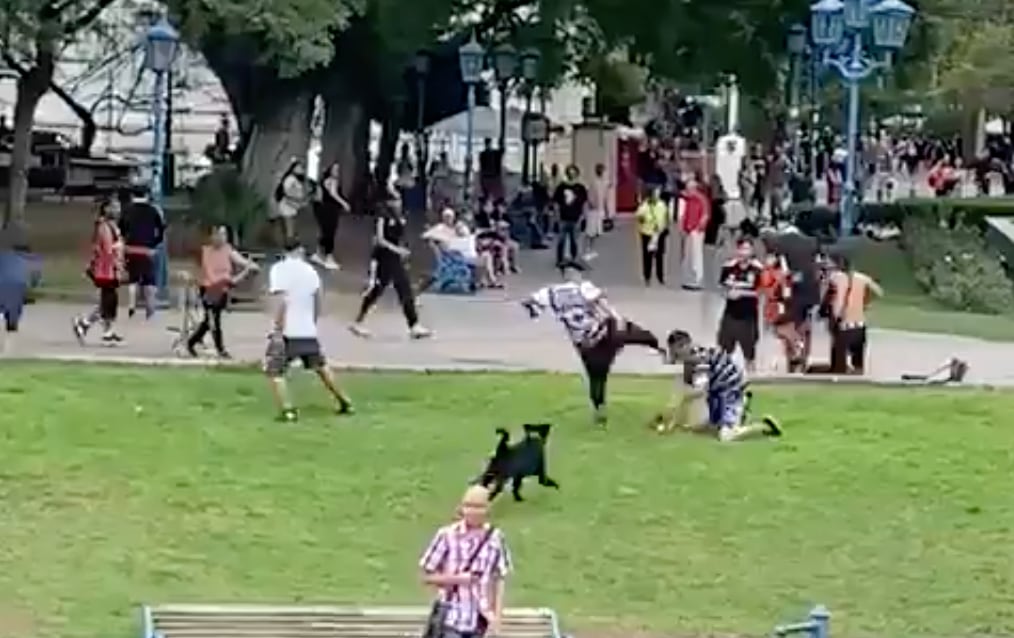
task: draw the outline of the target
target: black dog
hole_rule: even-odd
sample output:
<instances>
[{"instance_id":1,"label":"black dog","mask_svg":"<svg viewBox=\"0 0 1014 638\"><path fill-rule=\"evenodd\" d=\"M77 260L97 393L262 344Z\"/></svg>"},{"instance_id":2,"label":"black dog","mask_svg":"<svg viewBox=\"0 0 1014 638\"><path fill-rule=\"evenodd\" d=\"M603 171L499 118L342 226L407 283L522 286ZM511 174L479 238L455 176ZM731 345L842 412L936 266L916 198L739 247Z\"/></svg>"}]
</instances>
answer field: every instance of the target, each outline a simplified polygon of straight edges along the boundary
<instances>
[{"instance_id":1,"label":"black dog","mask_svg":"<svg viewBox=\"0 0 1014 638\"><path fill-rule=\"evenodd\" d=\"M523 501L520 492L524 478L532 476L537 477L540 485L559 489L559 484L547 475L546 466L545 449L551 424L524 424L525 439L515 444L509 444L510 435L507 430L499 427L496 431L500 438L493 454L490 458L486 468L476 482L490 490L490 500L494 499L503 489L508 480L512 483L512 493L516 501Z\"/></svg>"}]
</instances>

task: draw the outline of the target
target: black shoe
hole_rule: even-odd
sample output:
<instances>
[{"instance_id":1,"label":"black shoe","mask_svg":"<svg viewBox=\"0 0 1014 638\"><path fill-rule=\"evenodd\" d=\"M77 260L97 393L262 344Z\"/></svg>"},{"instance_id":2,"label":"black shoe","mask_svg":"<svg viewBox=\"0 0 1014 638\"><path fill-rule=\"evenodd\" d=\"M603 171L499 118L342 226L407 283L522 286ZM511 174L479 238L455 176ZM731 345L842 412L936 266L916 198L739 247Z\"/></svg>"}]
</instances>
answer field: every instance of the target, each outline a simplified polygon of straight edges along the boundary
<instances>
[{"instance_id":1,"label":"black shoe","mask_svg":"<svg viewBox=\"0 0 1014 638\"><path fill-rule=\"evenodd\" d=\"M355 415L355 410L353 406L350 402L344 402L339 405L337 412L340 415Z\"/></svg>"},{"instance_id":2,"label":"black shoe","mask_svg":"<svg viewBox=\"0 0 1014 638\"><path fill-rule=\"evenodd\" d=\"M780 425L774 417L770 416L765 416L762 420L763 424L766 426L765 435L771 437L781 437L783 433Z\"/></svg>"},{"instance_id":3,"label":"black shoe","mask_svg":"<svg viewBox=\"0 0 1014 638\"><path fill-rule=\"evenodd\" d=\"M232 360L232 356L227 350L221 350L217 352L218 359L225 361Z\"/></svg>"},{"instance_id":4,"label":"black shoe","mask_svg":"<svg viewBox=\"0 0 1014 638\"><path fill-rule=\"evenodd\" d=\"M128 318L132 318L135 316L136 312L136 308L131 308L129 309L128 310Z\"/></svg>"},{"instance_id":5,"label":"black shoe","mask_svg":"<svg viewBox=\"0 0 1014 638\"><path fill-rule=\"evenodd\" d=\"M196 349L197 344L193 343L187 343L186 348L187 354L191 357L196 358L200 357Z\"/></svg>"},{"instance_id":6,"label":"black shoe","mask_svg":"<svg viewBox=\"0 0 1014 638\"><path fill-rule=\"evenodd\" d=\"M287 408L283 409L277 418L278 421L285 423L294 423L298 421L298 411L294 408Z\"/></svg>"}]
</instances>

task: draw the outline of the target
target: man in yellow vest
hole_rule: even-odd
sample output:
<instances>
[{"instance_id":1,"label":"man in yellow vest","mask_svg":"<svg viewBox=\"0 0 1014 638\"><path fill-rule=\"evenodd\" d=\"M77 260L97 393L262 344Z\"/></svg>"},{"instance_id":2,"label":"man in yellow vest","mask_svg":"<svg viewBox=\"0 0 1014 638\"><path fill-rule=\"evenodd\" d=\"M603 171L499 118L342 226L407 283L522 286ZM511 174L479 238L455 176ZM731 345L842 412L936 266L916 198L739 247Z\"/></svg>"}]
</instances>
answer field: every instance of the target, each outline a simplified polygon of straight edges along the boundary
<instances>
[{"instance_id":1,"label":"man in yellow vest","mask_svg":"<svg viewBox=\"0 0 1014 638\"><path fill-rule=\"evenodd\" d=\"M665 285L665 252L671 217L668 204L661 199L661 186L651 185L647 198L639 206L636 213L636 218L640 240L642 264L642 273L646 287L651 284L653 265L655 277L660 284Z\"/></svg>"}]
</instances>

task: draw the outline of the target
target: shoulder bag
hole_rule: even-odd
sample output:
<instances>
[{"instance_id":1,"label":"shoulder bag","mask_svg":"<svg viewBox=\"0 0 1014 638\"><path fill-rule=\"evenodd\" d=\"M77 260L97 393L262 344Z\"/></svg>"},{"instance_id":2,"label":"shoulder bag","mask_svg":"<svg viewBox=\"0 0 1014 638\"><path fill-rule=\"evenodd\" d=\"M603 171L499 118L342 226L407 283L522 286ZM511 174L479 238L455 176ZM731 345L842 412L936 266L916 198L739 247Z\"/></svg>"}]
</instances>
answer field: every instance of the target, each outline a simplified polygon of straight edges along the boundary
<instances>
[{"instance_id":1,"label":"shoulder bag","mask_svg":"<svg viewBox=\"0 0 1014 638\"><path fill-rule=\"evenodd\" d=\"M441 638L444 632L446 621L450 608L450 602L457 594L458 586L454 586L450 591L446 601L438 597L433 603L421 638ZM486 545L495 531L495 527L490 526L464 565L463 572L468 572L480 553ZM479 629L477 633L484 634L484 620L480 614Z\"/></svg>"}]
</instances>

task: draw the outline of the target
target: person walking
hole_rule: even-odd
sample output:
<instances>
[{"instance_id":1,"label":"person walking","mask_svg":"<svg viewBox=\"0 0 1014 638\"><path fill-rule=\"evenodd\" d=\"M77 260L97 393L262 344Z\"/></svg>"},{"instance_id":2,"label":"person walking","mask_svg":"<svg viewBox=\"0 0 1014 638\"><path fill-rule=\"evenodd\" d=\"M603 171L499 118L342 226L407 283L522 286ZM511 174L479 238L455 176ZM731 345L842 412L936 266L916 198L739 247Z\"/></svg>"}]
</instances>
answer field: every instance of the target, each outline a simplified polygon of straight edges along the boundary
<instances>
[{"instance_id":1,"label":"person walking","mask_svg":"<svg viewBox=\"0 0 1014 638\"><path fill-rule=\"evenodd\" d=\"M134 199L128 191L122 191L120 197L122 214L119 220L119 226L124 242L124 258L127 288L127 309L129 318L135 314L139 298L143 304L146 318L150 318L154 313L154 298L156 282L156 251L165 239L165 224L162 212L146 198Z\"/></svg>"},{"instance_id":2,"label":"person walking","mask_svg":"<svg viewBox=\"0 0 1014 638\"><path fill-rule=\"evenodd\" d=\"M390 198L382 207L382 214L377 220L375 228L374 246L369 269L369 281L356 318L350 329L353 334L365 338L370 336L370 332L364 325L366 317L388 286L393 286L400 302L404 316L408 325L410 338L419 339L430 337L432 332L420 324L416 305L406 264L410 251L404 246L406 223L400 202Z\"/></svg>"},{"instance_id":3,"label":"person walking","mask_svg":"<svg viewBox=\"0 0 1014 638\"><path fill-rule=\"evenodd\" d=\"M661 198L662 185L653 184L649 186L648 195L638 208L635 215L640 239L642 274L646 286L651 286L653 266L658 283L665 285L665 265L666 243L670 221L669 207Z\"/></svg>"},{"instance_id":4,"label":"person walking","mask_svg":"<svg viewBox=\"0 0 1014 638\"><path fill-rule=\"evenodd\" d=\"M693 174L686 182L686 187L679 199L681 228L683 233L682 258L683 288L687 290L698 290L702 288L704 260L703 256L704 236L709 223L710 211L710 202L701 185L699 175Z\"/></svg>"},{"instance_id":5,"label":"person walking","mask_svg":"<svg viewBox=\"0 0 1014 638\"><path fill-rule=\"evenodd\" d=\"M422 583L438 591L425 633L424 638L479 638L498 635L502 619L506 579L513 569L511 556L503 533L488 521L490 493L483 486L470 486L459 503L457 520L438 529L419 560Z\"/></svg>"},{"instance_id":6,"label":"person walking","mask_svg":"<svg viewBox=\"0 0 1014 638\"><path fill-rule=\"evenodd\" d=\"M120 210L119 201L110 198L101 205L94 225L91 243L91 258L86 271L98 292L99 300L97 307L87 315L75 317L72 321L72 330L79 343L83 346L88 332L95 323L101 322L103 328L102 343L109 345L119 344L124 340L115 330L119 301L119 288L125 276L124 251L123 241L118 225Z\"/></svg>"},{"instance_id":7,"label":"person walking","mask_svg":"<svg viewBox=\"0 0 1014 638\"><path fill-rule=\"evenodd\" d=\"M316 264L328 270L335 271L341 269L334 256L335 244L335 237L339 223L340 215L352 211L349 202L341 195L340 172L339 163L332 163L324 173L321 181L320 202L315 202L314 210L319 232L318 250L311 259Z\"/></svg>"},{"instance_id":8,"label":"person walking","mask_svg":"<svg viewBox=\"0 0 1014 638\"><path fill-rule=\"evenodd\" d=\"M306 178L306 171L304 163L298 159L293 159L276 186L274 194L275 205L270 218L277 224L281 245L287 245L295 236L295 225L297 216L300 210L308 203L310 191Z\"/></svg>"},{"instance_id":9,"label":"person walking","mask_svg":"<svg viewBox=\"0 0 1014 638\"><path fill-rule=\"evenodd\" d=\"M586 260L594 259L598 255L595 249L598 238L605 232L607 219L612 224L610 201L611 186L606 173L606 168L604 164L600 163L595 166L595 174L593 178L589 195L589 203L585 226L585 233L587 240L587 251L585 256Z\"/></svg>"},{"instance_id":10,"label":"person walking","mask_svg":"<svg viewBox=\"0 0 1014 638\"><path fill-rule=\"evenodd\" d=\"M230 291L233 286L250 274L259 270L258 266L235 250L229 242L227 229L223 226L213 226L210 231L208 242L201 247L200 268L200 296L204 312L202 320L187 342L187 351L192 356L198 356L196 348L203 343L203 339L210 330L218 356L223 359L231 358L225 347L222 328L222 314L228 305Z\"/></svg>"},{"instance_id":11,"label":"person walking","mask_svg":"<svg viewBox=\"0 0 1014 638\"><path fill-rule=\"evenodd\" d=\"M580 172L576 165L569 165L565 171L565 180L556 187L553 196L553 201L556 207L560 226L556 247L556 260L557 264L579 259L579 243L578 238L581 224L584 220L586 209L588 205L588 192L584 185L579 182Z\"/></svg>"},{"instance_id":12,"label":"person walking","mask_svg":"<svg viewBox=\"0 0 1014 638\"><path fill-rule=\"evenodd\" d=\"M286 374L292 361L299 359L305 369L313 371L337 403L337 413L349 415L353 411L351 402L338 386L324 356L319 339L318 323L323 303L321 279L317 272L306 260L303 246L293 236L284 246L285 256L271 267L268 277L272 320L264 366L279 413L279 421L290 423L298 421L298 413L290 400L286 378Z\"/></svg>"},{"instance_id":13,"label":"person walking","mask_svg":"<svg viewBox=\"0 0 1014 638\"><path fill-rule=\"evenodd\" d=\"M831 331L832 343L830 367L832 373L864 375L866 366L867 330L866 307L871 297L883 297L883 291L877 282L868 275L854 268L846 256L838 254L832 257L835 269L830 276L830 285L833 293L831 312Z\"/></svg>"}]
</instances>

